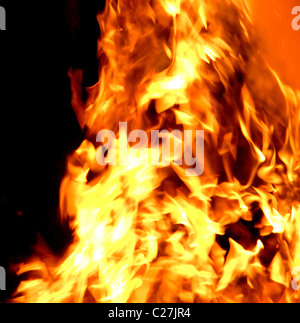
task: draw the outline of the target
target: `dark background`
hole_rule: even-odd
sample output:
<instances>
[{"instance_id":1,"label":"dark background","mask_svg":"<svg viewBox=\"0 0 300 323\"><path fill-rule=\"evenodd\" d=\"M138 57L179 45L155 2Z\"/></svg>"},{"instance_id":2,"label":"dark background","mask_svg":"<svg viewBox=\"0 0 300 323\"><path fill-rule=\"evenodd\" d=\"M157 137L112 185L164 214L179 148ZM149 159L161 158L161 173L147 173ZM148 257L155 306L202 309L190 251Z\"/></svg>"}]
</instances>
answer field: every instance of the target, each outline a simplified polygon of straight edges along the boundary
<instances>
[{"instance_id":1,"label":"dark background","mask_svg":"<svg viewBox=\"0 0 300 323\"><path fill-rule=\"evenodd\" d=\"M9 265L20 262L32 252L32 246L36 243L38 234L42 237L53 251L58 254L62 252L72 238L67 224L62 225L57 216L59 186L64 175L66 156L76 149L83 139L83 135L70 104L71 98L70 84L67 72L71 66L84 69L84 86L93 85L97 80L97 40L100 34L96 15L104 6L104 1L88 0L30 1L10 1L0 1L6 11L7 19L7 31L0 31L0 112L1 116L0 141L0 265L7 269L7 292L0 292L0 302L10 297L18 284L18 280L13 272L9 270Z\"/></svg>"}]
</instances>

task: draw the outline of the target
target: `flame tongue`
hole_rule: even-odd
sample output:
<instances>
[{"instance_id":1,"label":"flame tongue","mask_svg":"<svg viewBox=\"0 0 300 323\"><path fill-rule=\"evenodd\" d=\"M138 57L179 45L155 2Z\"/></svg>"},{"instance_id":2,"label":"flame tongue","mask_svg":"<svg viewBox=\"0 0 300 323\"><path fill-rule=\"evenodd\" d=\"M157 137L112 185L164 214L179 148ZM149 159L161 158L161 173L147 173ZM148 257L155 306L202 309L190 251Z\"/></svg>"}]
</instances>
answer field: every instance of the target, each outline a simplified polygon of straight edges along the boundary
<instances>
[{"instance_id":1,"label":"flame tongue","mask_svg":"<svg viewBox=\"0 0 300 323\"><path fill-rule=\"evenodd\" d=\"M45 260L22 266L19 272L38 271L40 278L22 282L18 290L23 296L20 301L39 302L93 301L100 302L235 302L249 301L266 302L298 300L299 294L290 289L292 267L300 265L299 227L300 223L300 118L299 107L300 93L282 84L275 72L260 57L254 43L254 34L246 1L159 0L149 1L109 0L99 19L102 35L100 42L101 77L96 87L89 89L89 98L85 105L79 100L78 83L73 75L73 103L80 125L88 130L87 138L69 160L66 176L62 182L60 208L62 217L68 217L75 233L74 242L60 264L52 265ZM104 128L117 133L116 149L122 145L122 134L119 127L119 122L127 122L129 131L141 128L149 136L152 130L205 130L205 167L202 176L185 176L188 165L178 166L172 158L171 165L142 163L140 156L129 155L129 161L123 165L98 165L97 158L99 143L95 144L96 134ZM140 151L147 162L152 152L151 145ZM132 144L125 142L129 151ZM190 148L194 151L194 141Z\"/></svg>"}]
</instances>

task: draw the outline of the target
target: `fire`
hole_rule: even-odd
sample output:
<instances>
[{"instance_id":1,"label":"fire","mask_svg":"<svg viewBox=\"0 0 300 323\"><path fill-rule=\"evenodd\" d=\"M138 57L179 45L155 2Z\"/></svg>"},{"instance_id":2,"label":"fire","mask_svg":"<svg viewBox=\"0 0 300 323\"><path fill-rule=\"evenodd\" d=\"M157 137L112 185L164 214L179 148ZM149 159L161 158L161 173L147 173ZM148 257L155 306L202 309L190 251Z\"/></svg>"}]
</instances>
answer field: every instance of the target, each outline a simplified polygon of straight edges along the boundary
<instances>
[{"instance_id":1,"label":"fire","mask_svg":"<svg viewBox=\"0 0 300 323\"><path fill-rule=\"evenodd\" d=\"M86 90L89 94L86 102L81 101L81 73L72 70L73 104L80 126L86 130L86 139L69 159L60 194L60 216L69 222L74 231L74 241L62 259L40 256L20 265L19 274L31 272L31 277L20 284L14 301L29 302L298 302L300 293L291 288L293 269L300 264L300 93L282 83L276 73L261 56L256 44L256 36L247 2L240 0L118 0L108 0L105 9L98 18L101 29L99 44L100 78L98 84ZM97 153L102 146L95 138L100 130L109 129L117 134L116 145L122 145L118 122L127 122L129 131L141 128L149 137L152 130L205 130L204 171L201 176L186 176L186 170L191 166L176 164L171 154L169 166L161 161L156 165L140 162L140 158L131 154L127 163L115 165L97 163ZM147 161L152 150L148 145L142 152ZM185 148L195 153L195 137L192 144ZM128 151L134 143L126 142Z\"/></svg>"}]
</instances>

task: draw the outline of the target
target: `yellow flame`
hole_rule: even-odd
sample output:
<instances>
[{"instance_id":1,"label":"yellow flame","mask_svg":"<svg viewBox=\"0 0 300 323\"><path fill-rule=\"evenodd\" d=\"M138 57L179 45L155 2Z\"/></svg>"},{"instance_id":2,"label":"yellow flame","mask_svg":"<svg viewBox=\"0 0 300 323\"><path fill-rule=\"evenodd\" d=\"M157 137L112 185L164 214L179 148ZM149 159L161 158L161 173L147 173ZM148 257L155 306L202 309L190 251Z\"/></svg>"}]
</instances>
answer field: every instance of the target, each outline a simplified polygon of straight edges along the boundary
<instances>
[{"instance_id":1,"label":"yellow flame","mask_svg":"<svg viewBox=\"0 0 300 323\"><path fill-rule=\"evenodd\" d=\"M74 233L74 241L60 262L41 259L20 265L19 274L36 272L34 277L20 284L16 301L41 302L187 302L298 301L300 296L290 288L291 268L300 264L300 93L283 84L277 75L262 58L256 48L252 22L247 1L237 0L153 0L121 1L108 0L105 10L98 17L102 35L99 41L100 79L94 87L87 89L88 99L84 105L80 97L80 73L72 72L73 104L80 126L88 130L88 137L69 159L60 194L60 213L63 218L68 218ZM128 130L142 129L149 135L152 130L205 130L205 171L200 177L186 177L185 170L189 165L140 163L138 156L131 155L126 165L98 165L96 156L99 143L93 143L99 130L107 129L117 133L117 147L120 143L118 127L120 121L128 123ZM146 160L151 154L151 146L142 151Z\"/></svg>"}]
</instances>

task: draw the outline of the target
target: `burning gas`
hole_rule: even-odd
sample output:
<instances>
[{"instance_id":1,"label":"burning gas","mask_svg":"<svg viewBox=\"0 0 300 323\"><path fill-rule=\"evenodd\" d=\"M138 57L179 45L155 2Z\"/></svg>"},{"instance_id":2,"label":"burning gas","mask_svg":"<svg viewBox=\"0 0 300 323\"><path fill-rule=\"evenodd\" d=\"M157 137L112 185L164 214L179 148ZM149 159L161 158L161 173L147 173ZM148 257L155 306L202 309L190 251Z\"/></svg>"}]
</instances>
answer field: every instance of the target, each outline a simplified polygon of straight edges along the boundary
<instances>
[{"instance_id":1,"label":"burning gas","mask_svg":"<svg viewBox=\"0 0 300 323\"><path fill-rule=\"evenodd\" d=\"M101 29L99 44L100 79L97 85L89 89L87 102L82 101L80 72L72 72L73 104L79 123L86 132L86 139L68 161L66 175L61 185L60 200L60 216L69 222L74 231L74 241L62 259L39 256L20 266L19 274L26 273L31 277L20 284L15 300L23 302L297 302L300 294L291 287L293 268L300 264L300 94L281 82L276 73L261 56L246 0L108 0L104 11L98 18ZM158 165L136 163L134 157L125 165L98 165L96 155L101 143L96 141L97 132L107 128L117 134L117 146L120 139L118 131L120 122L127 122L129 132L141 128L149 137L152 130L205 131L204 173L199 177L185 176L188 165L177 165L172 154L169 166L161 161ZM187 148L194 153L194 142ZM134 145L129 141L128 149Z\"/></svg>"}]
</instances>

